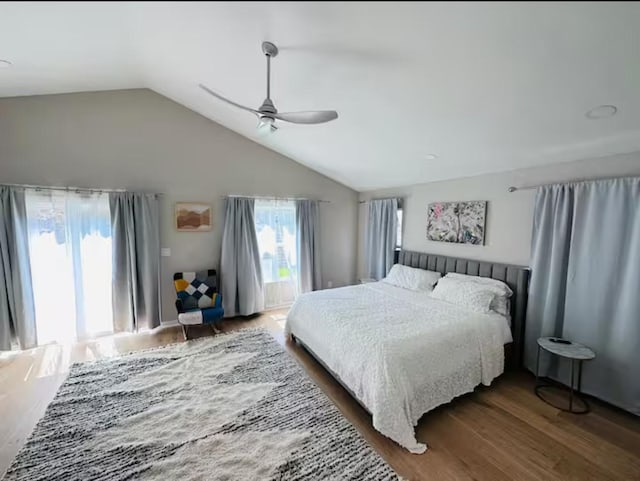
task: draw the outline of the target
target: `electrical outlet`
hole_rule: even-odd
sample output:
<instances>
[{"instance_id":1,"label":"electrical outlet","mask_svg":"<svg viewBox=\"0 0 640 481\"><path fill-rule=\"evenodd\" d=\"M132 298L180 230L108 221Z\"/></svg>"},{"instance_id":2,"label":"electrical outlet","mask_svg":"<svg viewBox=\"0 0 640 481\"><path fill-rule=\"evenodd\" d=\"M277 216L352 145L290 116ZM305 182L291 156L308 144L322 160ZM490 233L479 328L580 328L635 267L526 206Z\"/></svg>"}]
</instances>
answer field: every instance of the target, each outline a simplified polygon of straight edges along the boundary
<instances>
[{"instance_id":1,"label":"electrical outlet","mask_svg":"<svg viewBox=\"0 0 640 481\"><path fill-rule=\"evenodd\" d=\"M171 255L171 249L169 248L164 247L162 248L161 249L161 256L164 257L170 257Z\"/></svg>"},{"instance_id":2,"label":"electrical outlet","mask_svg":"<svg viewBox=\"0 0 640 481\"><path fill-rule=\"evenodd\" d=\"M333 286L333 282L331 281L327 281L327 286L328 288L332 288Z\"/></svg>"}]
</instances>

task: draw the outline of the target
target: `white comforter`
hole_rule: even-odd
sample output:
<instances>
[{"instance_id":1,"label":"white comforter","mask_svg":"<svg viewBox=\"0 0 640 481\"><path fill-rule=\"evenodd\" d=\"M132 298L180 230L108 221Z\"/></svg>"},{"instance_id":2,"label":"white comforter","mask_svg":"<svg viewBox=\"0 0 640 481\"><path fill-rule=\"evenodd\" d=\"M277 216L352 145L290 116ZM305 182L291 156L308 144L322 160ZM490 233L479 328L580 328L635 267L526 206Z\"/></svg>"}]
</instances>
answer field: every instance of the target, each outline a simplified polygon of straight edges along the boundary
<instances>
[{"instance_id":1,"label":"white comforter","mask_svg":"<svg viewBox=\"0 0 640 481\"><path fill-rule=\"evenodd\" d=\"M374 428L415 454L424 452L427 445L417 442L413 428L424 413L465 393L470 392L480 383L487 385L504 370L504 344L512 340L507 319L497 314L480 314L468 311L446 302L431 298L426 293L411 291L380 282L302 294L296 301L288 314L285 332L297 337L313 351L353 392L372 414Z\"/></svg>"}]
</instances>

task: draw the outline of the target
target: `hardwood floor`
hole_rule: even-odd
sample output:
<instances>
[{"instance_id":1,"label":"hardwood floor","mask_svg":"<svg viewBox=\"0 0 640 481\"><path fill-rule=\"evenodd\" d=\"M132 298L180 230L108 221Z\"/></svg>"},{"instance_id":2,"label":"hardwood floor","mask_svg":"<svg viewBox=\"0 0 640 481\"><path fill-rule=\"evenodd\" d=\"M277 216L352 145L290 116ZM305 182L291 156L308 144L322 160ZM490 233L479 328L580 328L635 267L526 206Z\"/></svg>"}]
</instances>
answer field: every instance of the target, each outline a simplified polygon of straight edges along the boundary
<instances>
[{"instance_id":1,"label":"hardwood floor","mask_svg":"<svg viewBox=\"0 0 640 481\"><path fill-rule=\"evenodd\" d=\"M533 392L533 377L526 372L502 375L490 388L481 388L423 416L417 428L418 439L428 443L430 449L423 455L410 454L374 430L369 416L349 394L301 347L284 339L282 331L284 311L270 311L251 320L226 320L221 328L225 331L260 326L265 327L306 370L310 376L333 401L365 438L400 475L410 480L446 481L451 480L640 480L640 418L617 410L595 400L591 400L592 412L586 415L575 415L562 412L540 401ZM183 341L181 329L175 326L138 334L120 335L65 346L51 345L25 352L0 356L0 474L5 471L52 399L73 362L97 359L137 350ZM208 328L193 328L189 336L212 335Z\"/></svg>"}]
</instances>

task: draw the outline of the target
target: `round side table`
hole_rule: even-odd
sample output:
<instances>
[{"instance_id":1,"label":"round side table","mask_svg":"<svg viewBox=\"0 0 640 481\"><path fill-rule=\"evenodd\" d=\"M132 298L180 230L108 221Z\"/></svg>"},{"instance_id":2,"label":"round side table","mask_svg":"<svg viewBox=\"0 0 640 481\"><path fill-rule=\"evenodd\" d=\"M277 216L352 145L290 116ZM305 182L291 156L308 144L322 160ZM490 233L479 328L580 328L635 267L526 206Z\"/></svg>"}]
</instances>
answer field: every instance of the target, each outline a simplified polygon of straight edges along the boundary
<instances>
[{"instance_id":1,"label":"round side table","mask_svg":"<svg viewBox=\"0 0 640 481\"><path fill-rule=\"evenodd\" d=\"M587 346L573 342L566 343L557 341L564 341L563 339L552 337L542 337L537 340L536 379L535 393L543 401L563 411L578 414L583 414L589 412L589 406L585 399L580 395L581 378L583 361L593 360L596 357L595 352ZM558 387L553 385L540 383L539 375L540 353L542 349L554 355L571 360L571 379L569 389L569 408L567 409L552 403L541 395L541 390ZM574 409L574 398L583 404L583 408ZM576 360L578 365L577 386L574 381L575 369Z\"/></svg>"}]
</instances>

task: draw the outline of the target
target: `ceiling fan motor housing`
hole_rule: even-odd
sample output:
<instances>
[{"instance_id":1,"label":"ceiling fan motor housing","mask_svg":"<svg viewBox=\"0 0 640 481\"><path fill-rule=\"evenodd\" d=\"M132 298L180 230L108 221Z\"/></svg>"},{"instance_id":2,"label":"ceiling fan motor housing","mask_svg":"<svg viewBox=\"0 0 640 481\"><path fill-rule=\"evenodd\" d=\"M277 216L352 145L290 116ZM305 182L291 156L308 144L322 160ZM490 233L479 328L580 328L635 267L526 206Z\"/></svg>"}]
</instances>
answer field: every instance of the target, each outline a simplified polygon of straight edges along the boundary
<instances>
[{"instance_id":1,"label":"ceiling fan motor housing","mask_svg":"<svg viewBox=\"0 0 640 481\"><path fill-rule=\"evenodd\" d=\"M275 114L278 112L270 98L266 98L263 102L263 103L258 110L260 113L269 114Z\"/></svg>"}]
</instances>

